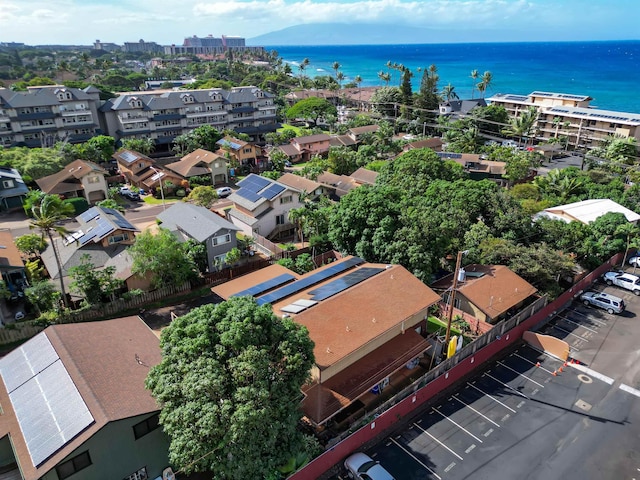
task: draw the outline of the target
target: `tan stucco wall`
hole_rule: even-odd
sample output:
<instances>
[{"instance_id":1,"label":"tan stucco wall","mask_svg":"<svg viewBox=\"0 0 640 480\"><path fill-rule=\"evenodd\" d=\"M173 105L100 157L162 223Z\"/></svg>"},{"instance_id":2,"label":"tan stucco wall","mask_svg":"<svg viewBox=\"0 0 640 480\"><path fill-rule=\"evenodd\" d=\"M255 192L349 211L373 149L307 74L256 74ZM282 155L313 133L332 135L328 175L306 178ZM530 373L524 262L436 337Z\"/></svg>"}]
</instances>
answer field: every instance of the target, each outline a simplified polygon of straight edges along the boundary
<instances>
[{"instance_id":1,"label":"tan stucco wall","mask_svg":"<svg viewBox=\"0 0 640 480\"><path fill-rule=\"evenodd\" d=\"M540 334L529 331L523 334L523 340L535 348L539 350L547 352L565 361L569 358L569 346L567 342L552 336Z\"/></svg>"}]
</instances>

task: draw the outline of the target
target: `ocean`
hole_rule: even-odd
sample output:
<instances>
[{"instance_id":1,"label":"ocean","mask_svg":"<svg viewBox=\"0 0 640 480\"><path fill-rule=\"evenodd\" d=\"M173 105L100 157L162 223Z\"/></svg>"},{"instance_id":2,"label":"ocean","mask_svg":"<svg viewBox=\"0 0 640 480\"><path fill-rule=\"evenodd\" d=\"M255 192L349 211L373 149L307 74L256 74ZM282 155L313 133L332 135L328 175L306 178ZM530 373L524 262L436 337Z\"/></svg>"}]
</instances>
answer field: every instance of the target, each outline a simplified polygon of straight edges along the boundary
<instances>
[{"instance_id":1,"label":"ocean","mask_svg":"<svg viewBox=\"0 0 640 480\"><path fill-rule=\"evenodd\" d=\"M277 51L284 62L290 63L295 76L300 73L298 65L305 57L311 61L304 74L311 77L319 75L334 75L333 62L339 62L346 79L343 84L352 80L359 74L363 79L361 86L383 86L377 72L392 73L391 85L399 85L400 72L386 67L387 62L402 64L415 72L412 81L414 90L418 90L422 73L417 68L427 68L432 64L436 65L440 78L439 89L451 83L460 99L471 98L473 85L470 75L472 70L492 72L493 82L485 94L486 98L498 93L528 94L535 91L588 95L593 98L591 105L597 108L621 112L640 113L640 41L601 41L593 42L482 43L462 44L315 46L270 46L265 48ZM472 94L478 98L477 90Z\"/></svg>"}]
</instances>

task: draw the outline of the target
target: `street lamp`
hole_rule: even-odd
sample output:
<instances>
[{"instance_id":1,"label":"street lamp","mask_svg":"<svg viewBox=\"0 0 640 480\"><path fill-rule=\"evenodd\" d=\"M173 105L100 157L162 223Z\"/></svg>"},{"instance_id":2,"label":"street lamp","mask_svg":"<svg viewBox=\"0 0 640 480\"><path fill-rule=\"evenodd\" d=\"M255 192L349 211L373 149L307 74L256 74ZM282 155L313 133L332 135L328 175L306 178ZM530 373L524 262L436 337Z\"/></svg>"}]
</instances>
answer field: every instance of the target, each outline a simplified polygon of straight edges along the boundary
<instances>
[{"instance_id":1,"label":"street lamp","mask_svg":"<svg viewBox=\"0 0 640 480\"><path fill-rule=\"evenodd\" d=\"M163 187L162 182L162 176L165 174L157 170L152 166L149 167L157 174L159 181L161 193L161 197L162 201L163 211L166 210L165 200Z\"/></svg>"},{"instance_id":2,"label":"street lamp","mask_svg":"<svg viewBox=\"0 0 640 480\"><path fill-rule=\"evenodd\" d=\"M455 296L458 284L458 280L461 264L462 256L469 252L467 251L458 251L457 257L453 281L452 290L450 296L450 302L447 321L447 326L444 347L445 351L445 355L448 350L448 346L450 339L450 334L453 315Z\"/></svg>"}]
</instances>

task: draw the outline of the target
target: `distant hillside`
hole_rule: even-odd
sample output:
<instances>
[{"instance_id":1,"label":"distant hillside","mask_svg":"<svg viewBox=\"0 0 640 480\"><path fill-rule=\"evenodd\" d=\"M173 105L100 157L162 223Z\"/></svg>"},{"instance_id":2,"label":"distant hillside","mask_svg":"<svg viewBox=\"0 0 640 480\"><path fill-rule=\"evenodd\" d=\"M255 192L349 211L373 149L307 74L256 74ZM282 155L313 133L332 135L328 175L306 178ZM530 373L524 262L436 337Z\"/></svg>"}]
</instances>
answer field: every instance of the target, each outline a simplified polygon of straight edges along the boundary
<instances>
[{"instance_id":1,"label":"distant hillside","mask_svg":"<svg viewBox=\"0 0 640 480\"><path fill-rule=\"evenodd\" d=\"M395 44L462 43L503 42L517 41L521 42L534 41L551 41L555 38L562 38L560 32L555 33L548 29L544 31L537 29L529 31L502 29L453 29L441 30L403 26L391 24L365 24L320 23L293 26L245 40L247 45L264 46L272 46L299 45L303 46L318 45L372 45Z\"/></svg>"}]
</instances>

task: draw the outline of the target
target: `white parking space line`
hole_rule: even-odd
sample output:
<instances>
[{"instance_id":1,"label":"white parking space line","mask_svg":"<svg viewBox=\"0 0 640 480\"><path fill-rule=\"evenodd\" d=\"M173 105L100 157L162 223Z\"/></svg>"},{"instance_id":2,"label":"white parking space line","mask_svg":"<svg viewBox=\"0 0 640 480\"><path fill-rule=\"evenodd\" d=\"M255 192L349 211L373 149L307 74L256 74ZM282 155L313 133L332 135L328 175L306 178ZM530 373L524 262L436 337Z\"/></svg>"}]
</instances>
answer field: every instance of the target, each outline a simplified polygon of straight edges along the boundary
<instances>
[{"instance_id":1,"label":"white parking space line","mask_svg":"<svg viewBox=\"0 0 640 480\"><path fill-rule=\"evenodd\" d=\"M468 382L467 381L467 385L477 390L489 398L490 398L510 411L514 413L516 413L516 411L504 404L494 397L487 393L483 391L479 388L472 384Z\"/></svg>"},{"instance_id":2,"label":"white parking space line","mask_svg":"<svg viewBox=\"0 0 640 480\"><path fill-rule=\"evenodd\" d=\"M583 328L593 333L597 333L597 330L591 329L585 326L580 323L574 321L560 315L557 315L558 318L562 320L573 324L579 326L577 327Z\"/></svg>"},{"instance_id":3,"label":"white parking space line","mask_svg":"<svg viewBox=\"0 0 640 480\"><path fill-rule=\"evenodd\" d=\"M452 454L457 458L460 460L464 460L463 459L460 455L455 452L441 441L427 431L416 423L412 424L419 429L433 440Z\"/></svg>"},{"instance_id":4,"label":"white parking space line","mask_svg":"<svg viewBox=\"0 0 640 480\"><path fill-rule=\"evenodd\" d=\"M593 316L586 314L585 314L577 310L571 310L572 312L582 316L584 317L588 317L588 320L598 324L601 324L601 326L605 326L608 324L607 323L601 320L595 319L591 317Z\"/></svg>"},{"instance_id":5,"label":"white parking space line","mask_svg":"<svg viewBox=\"0 0 640 480\"><path fill-rule=\"evenodd\" d=\"M500 427L500 425L469 405L464 402L458 398L457 397L458 393L455 393L452 398L456 400L464 405L485 419L498 427Z\"/></svg>"},{"instance_id":6,"label":"white parking space line","mask_svg":"<svg viewBox=\"0 0 640 480\"><path fill-rule=\"evenodd\" d=\"M434 406L432 409L443 417L459 428L473 438L481 443L483 442L477 437L460 425L453 420L449 417L445 415L436 408Z\"/></svg>"},{"instance_id":7,"label":"white parking space line","mask_svg":"<svg viewBox=\"0 0 640 480\"><path fill-rule=\"evenodd\" d=\"M434 475L436 479L441 480L442 480L440 476L435 472L427 466L413 454L394 439L391 439L391 441L408 455L412 458L424 468L428 471L433 475Z\"/></svg>"},{"instance_id":8,"label":"white parking space line","mask_svg":"<svg viewBox=\"0 0 640 480\"><path fill-rule=\"evenodd\" d=\"M537 364L522 356L516 353L514 353L514 355L526 361L532 365L536 366ZM540 365L538 368L545 371L550 374L554 373L553 372ZM537 352L539 350L531 348ZM556 357L551 357L554 358Z\"/></svg>"},{"instance_id":9,"label":"white parking space line","mask_svg":"<svg viewBox=\"0 0 640 480\"><path fill-rule=\"evenodd\" d=\"M522 393L515 389L509 385L499 380L488 373L485 372L484 375L485 375L497 382L513 391L515 393L523 397L528 399L528 397Z\"/></svg>"},{"instance_id":10,"label":"white parking space line","mask_svg":"<svg viewBox=\"0 0 640 480\"><path fill-rule=\"evenodd\" d=\"M570 363L567 365L600 380L610 385L614 384L614 379L604 375L587 367L583 365Z\"/></svg>"},{"instance_id":11,"label":"white parking space line","mask_svg":"<svg viewBox=\"0 0 640 480\"><path fill-rule=\"evenodd\" d=\"M505 364L500 361L496 362L502 366L512 371L525 379L530 381L543 388L544 388L544 386L523 374Z\"/></svg>"},{"instance_id":12,"label":"white parking space line","mask_svg":"<svg viewBox=\"0 0 640 480\"><path fill-rule=\"evenodd\" d=\"M618 387L622 390L638 397L640 397L640 390L638 390L625 384L622 384Z\"/></svg>"},{"instance_id":13,"label":"white parking space line","mask_svg":"<svg viewBox=\"0 0 640 480\"><path fill-rule=\"evenodd\" d=\"M557 326L558 325L552 324L550 324L551 328L554 328L558 330L562 331L579 339L583 341L587 342L590 341L581 336L575 334L570 331Z\"/></svg>"}]
</instances>

